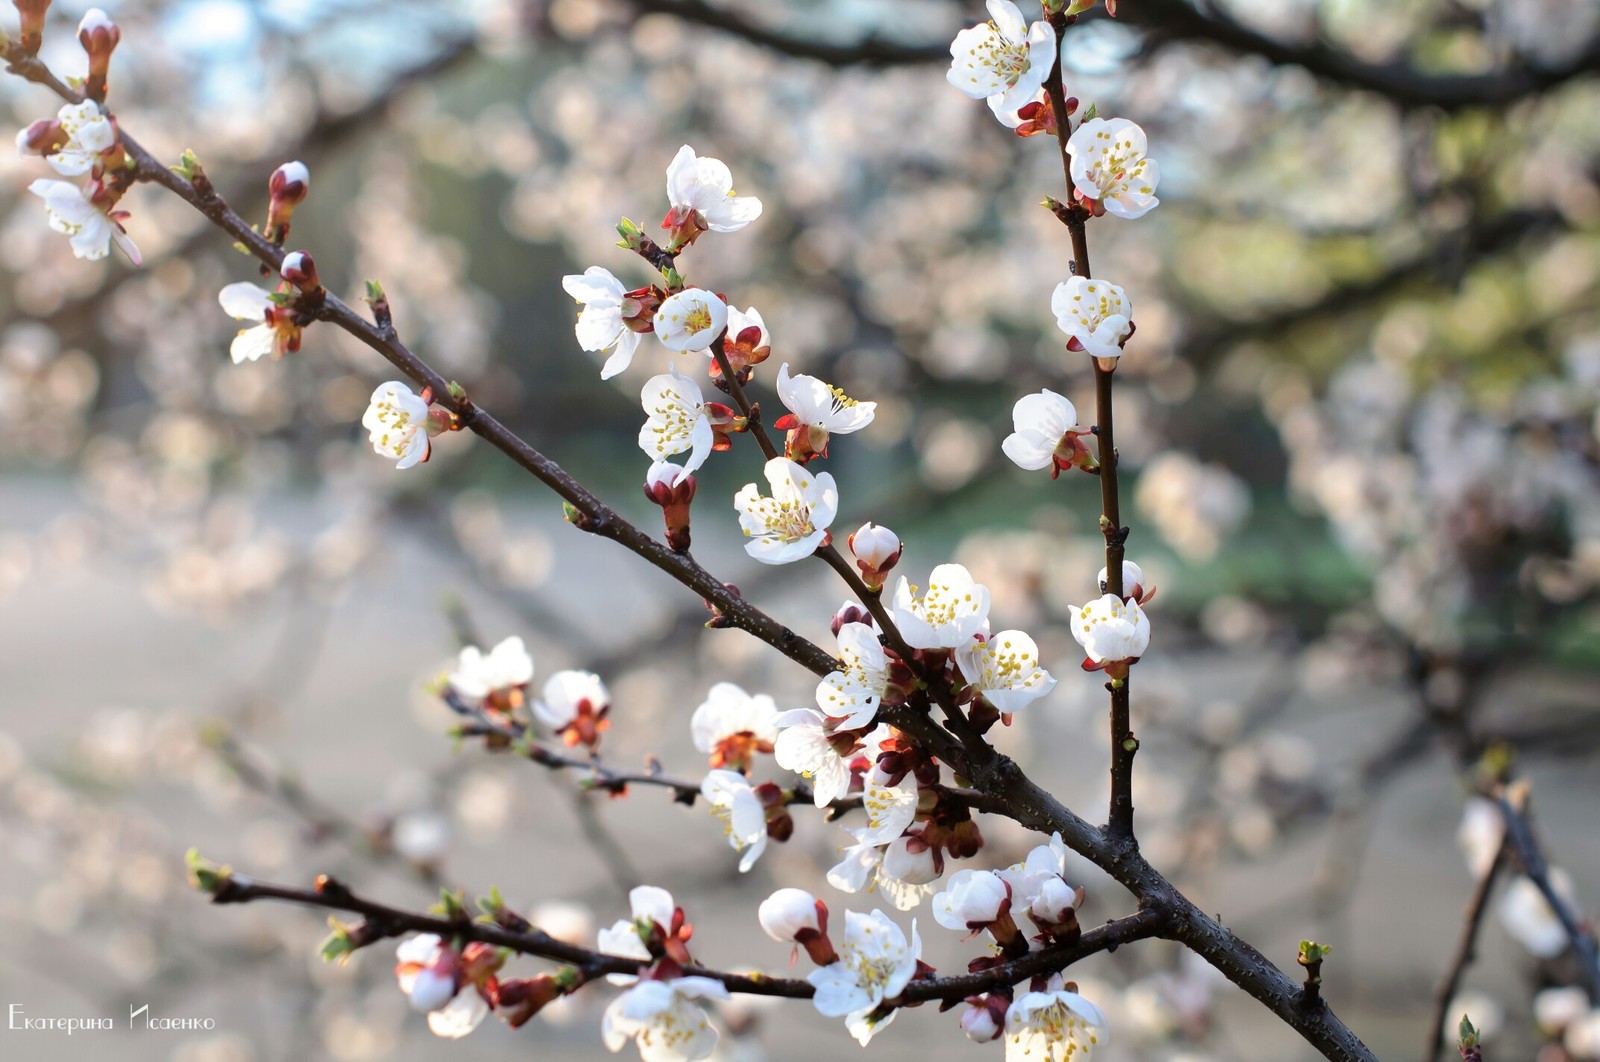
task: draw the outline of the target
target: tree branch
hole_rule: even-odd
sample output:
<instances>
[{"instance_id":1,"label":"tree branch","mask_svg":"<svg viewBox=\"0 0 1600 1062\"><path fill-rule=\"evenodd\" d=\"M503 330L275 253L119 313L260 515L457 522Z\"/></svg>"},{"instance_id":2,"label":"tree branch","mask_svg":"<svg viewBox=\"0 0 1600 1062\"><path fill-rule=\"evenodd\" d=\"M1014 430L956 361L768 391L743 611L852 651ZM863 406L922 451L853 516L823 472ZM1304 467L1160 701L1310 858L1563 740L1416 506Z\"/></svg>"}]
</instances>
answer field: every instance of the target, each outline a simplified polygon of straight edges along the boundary
<instances>
[{"instance_id":1,"label":"tree branch","mask_svg":"<svg viewBox=\"0 0 1600 1062\"><path fill-rule=\"evenodd\" d=\"M227 905L276 900L306 907L357 914L365 920L360 946L411 933L433 933L447 940L475 941L576 966L589 981L605 974L636 974L650 963L634 958L610 955L564 941L533 927L518 930L495 922L470 921L404 910L360 897L339 881L323 876L313 890L260 882L228 872L212 887L212 904ZM1148 907L1085 932L1076 944L1044 948L978 973L943 978L933 977L912 981L892 1004L899 1005L935 1001L958 1001L972 995L1061 970L1086 957L1160 934L1170 919L1165 911ZM815 992L808 980L728 972L696 965L686 965L684 975L714 978L736 993L808 1000Z\"/></svg>"},{"instance_id":2,"label":"tree branch","mask_svg":"<svg viewBox=\"0 0 1600 1062\"><path fill-rule=\"evenodd\" d=\"M1477 936L1495 884L1506 863L1507 842L1504 837L1491 863L1480 877L1466 907L1460 937L1445 976L1435 994L1425 1062L1436 1062L1444 1049L1451 1029L1448 1010L1466 970L1475 958Z\"/></svg>"}]
</instances>

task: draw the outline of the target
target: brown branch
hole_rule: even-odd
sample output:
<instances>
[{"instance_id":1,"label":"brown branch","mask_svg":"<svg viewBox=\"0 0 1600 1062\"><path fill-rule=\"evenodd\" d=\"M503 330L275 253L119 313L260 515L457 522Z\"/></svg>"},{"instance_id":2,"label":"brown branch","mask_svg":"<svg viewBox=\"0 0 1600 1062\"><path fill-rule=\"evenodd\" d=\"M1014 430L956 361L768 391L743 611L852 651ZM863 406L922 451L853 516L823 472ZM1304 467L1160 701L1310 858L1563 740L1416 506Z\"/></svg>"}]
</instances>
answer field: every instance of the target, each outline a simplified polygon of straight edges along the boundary
<instances>
[{"instance_id":1,"label":"brown branch","mask_svg":"<svg viewBox=\"0 0 1600 1062\"><path fill-rule=\"evenodd\" d=\"M1497 792L1489 795L1500 811L1506 830L1504 845L1514 856L1524 875L1534 882L1567 934L1582 977L1588 991L1591 1002L1600 1003L1600 958L1594 936L1581 923L1571 905L1553 886L1548 866L1529 818L1525 795Z\"/></svg>"},{"instance_id":2,"label":"brown branch","mask_svg":"<svg viewBox=\"0 0 1600 1062\"><path fill-rule=\"evenodd\" d=\"M1113 385L1115 362L1106 367L1105 359L1092 360L1096 393L1096 423L1102 515L1099 522L1105 541L1106 592L1123 598L1122 567L1128 530L1121 525L1114 425ZM1107 837L1116 842L1136 848L1132 791L1132 764L1139 745L1131 733L1129 675L1106 684L1110 695L1109 720L1111 755ZM1074 191L1070 153L1071 117L1066 103L1060 47L1056 62L1044 86L1053 109L1068 204ZM1072 272L1085 279L1092 277L1086 235L1087 217L1081 209L1064 207L1061 216L1069 232L1073 250ZM1069 21L1063 14L1050 17L1060 45L1064 45Z\"/></svg>"},{"instance_id":3,"label":"brown branch","mask_svg":"<svg viewBox=\"0 0 1600 1062\"><path fill-rule=\"evenodd\" d=\"M1196 6L1184 0L1143 0L1122 7L1120 21L1150 31L1147 51L1173 41L1195 41L1217 45L1235 53L1258 56L1277 66L1299 66L1327 82L1378 94L1401 108L1433 107L1448 111L1477 106L1502 106L1600 71L1600 36L1591 40L1571 60L1549 67L1514 66L1477 75L1429 75L1404 62L1369 63L1323 42L1291 43L1263 34L1237 21L1215 4L1203 0Z\"/></svg>"},{"instance_id":4,"label":"brown branch","mask_svg":"<svg viewBox=\"0 0 1600 1062\"><path fill-rule=\"evenodd\" d=\"M228 872L211 888L212 904L228 905L270 900L359 915L366 922L359 935L360 946L410 933L433 933L447 940L475 941L576 966L590 980L606 974L637 974L645 964L636 958L610 955L557 939L534 927L516 929L494 922L470 921L404 910L362 898L338 881L323 876L313 890L260 882ZM1160 934L1170 920L1167 912L1148 906L1131 915L1086 931L1075 945L1044 948L979 973L944 978L932 977L911 982L893 1004L909 1004L939 1000L951 1001L1060 970L1088 956ZM684 975L707 977L722 982L731 992L807 1000L815 992L808 980L726 972L697 965L686 965Z\"/></svg>"},{"instance_id":5,"label":"brown branch","mask_svg":"<svg viewBox=\"0 0 1600 1062\"><path fill-rule=\"evenodd\" d=\"M1325 1007L1310 1013L1298 1006L1300 987L1254 948L1200 911L1128 845L1110 839L1028 778L1012 760L989 749L971 756L929 719L909 711L890 709L890 721L955 766L1008 816L1038 833L1059 833L1065 843L1114 877L1140 899L1141 909L1163 912L1148 916L1150 932L1185 944L1271 1010L1329 1059L1376 1062L1374 1054ZM718 606L731 621L817 674L826 674L838 664L832 656L737 596L697 563L654 541L577 483L561 468L468 399L451 394L448 382L401 343L389 322L371 323L329 294L316 309L316 318L337 326L382 355L414 381L433 390L440 403L459 417L459 427L475 432L557 493L581 515L582 529L614 540ZM539 945L534 953L565 960L589 956L542 933L530 938L501 929L413 915L352 897L340 886L337 898L281 887L238 882L226 902L273 898L371 915L386 936L411 930L476 934L470 938L494 943ZM284 253L252 230L213 190L203 192L159 163L124 131L120 133L123 148L136 163L138 180L161 185L190 204L267 266L280 269ZM38 61L14 48L6 54L11 71L74 102L81 98ZM728 976L724 983L735 990L773 994L773 979Z\"/></svg>"},{"instance_id":6,"label":"brown branch","mask_svg":"<svg viewBox=\"0 0 1600 1062\"><path fill-rule=\"evenodd\" d=\"M472 720L455 730L460 737L493 737L516 743L514 747L531 762L555 772L570 770L589 772L589 787L620 795L630 784L670 789L674 802L691 805L701 796L701 782L688 777L669 775L657 769L638 771L621 770L606 764L597 753L586 757L570 754L533 739L531 726L517 719L502 721L471 707L447 690L441 696L448 707ZM950 786L932 787L940 794L979 812L1006 815L1009 810L1000 802L979 790ZM830 820L863 806L863 796L839 797L824 807ZM788 788L790 805L808 805L812 799L812 787L801 780Z\"/></svg>"},{"instance_id":7,"label":"brown branch","mask_svg":"<svg viewBox=\"0 0 1600 1062\"><path fill-rule=\"evenodd\" d=\"M1507 841L1504 835L1490 865L1478 880L1465 910L1462 928L1454 954L1435 995L1424 1062L1437 1062L1451 1032L1449 1008L1467 968L1475 958L1477 936L1496 882L1506 863Z\"/></svg>"},{"instance_id":8,"label":"brown branch","mask_svg":"<svg viewBox=\"0 0 1600 1062\"><path fill-rule=\"evenodd\" d=\"M1600 36L1593 39L1568 60L1549 66L1517 65L1480 74L1430 75L1403 61L1372 63L1322 41L1292 42L1267 35L1242 24L1213 3L1190 4L1189 0L1143 0L1121 7L1118 23L1146 31L1142 52L1147 56L1172 43L1191 42L1215 45L1235 54L1261 57L1274 66L1296 66L1335 86L1373 92L1406 109L1432 107L1448 111L1477 106L1503 106L1600 71ZM641 14L663 14L719 31L783 55L839 67L878 67L948 63L948 44L910 44L873 37L841 45L762 27L735 11L699 0L626 0ZM1082 17L1100 18L1098 10Z\"/></svg>"},{"instance_id":9,"label":"brown branch","mask_svg":"<svg viewBox=\"0 0 1600 1062\"><path fill-rule=\"evenodd\" d=\"M664 14L692 24L714 29L785 56L815 61L836 67L862 66L879 67L940 63L948 63L950 56L948 43L927 45L911 44L871 36L853 43L839 44L793 35L763 27L726 8L718 7L701 0L628 0L629 5L642 14Z\"/></svg>"}]
</instances>

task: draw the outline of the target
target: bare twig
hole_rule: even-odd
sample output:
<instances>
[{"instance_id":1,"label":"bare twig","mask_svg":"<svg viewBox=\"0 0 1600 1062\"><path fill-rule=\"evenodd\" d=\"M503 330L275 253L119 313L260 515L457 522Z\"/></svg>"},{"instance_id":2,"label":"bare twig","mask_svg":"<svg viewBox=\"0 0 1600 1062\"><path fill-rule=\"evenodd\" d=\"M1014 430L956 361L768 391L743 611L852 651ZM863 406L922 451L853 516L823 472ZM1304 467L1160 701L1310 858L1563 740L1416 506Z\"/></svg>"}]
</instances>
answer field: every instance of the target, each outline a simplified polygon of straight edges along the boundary
<instances>
[{"instance_id":1,"label":"bare twig","mask_svg":"<svg viewBox=\"0 0 1600 1062\"><path fill-rule=\"evenodd\" d=\"M1424 1062L1436 1062L1444 1050L1451 1030L1449 1008L1467 968L1475 958L1477 936L1496 882L1506 864L1507 842L1504 836L1491 863L1478 880L1465 910L1461 934L1446 973L1436 992Z\"/></svg>"}]
</instances>

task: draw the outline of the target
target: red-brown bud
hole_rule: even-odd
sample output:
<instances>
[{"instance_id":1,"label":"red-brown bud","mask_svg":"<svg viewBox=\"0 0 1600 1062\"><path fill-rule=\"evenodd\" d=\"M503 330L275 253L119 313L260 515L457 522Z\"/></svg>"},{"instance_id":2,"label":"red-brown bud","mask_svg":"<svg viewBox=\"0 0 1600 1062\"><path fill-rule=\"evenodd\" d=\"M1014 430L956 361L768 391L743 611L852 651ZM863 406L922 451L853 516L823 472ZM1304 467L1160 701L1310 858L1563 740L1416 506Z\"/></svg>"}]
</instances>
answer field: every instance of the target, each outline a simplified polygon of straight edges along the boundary
<instances>
[{"instance_id":1,"label":"red-brown bud","mask_svg":"<svg viewBox=\"0 0 1600 1062\"><path fill-rule=\"evenodd\" d=\"M557 975L546 973L530 978L499 981L495 999L496 1006L503 1009L502 1017L511 1028L519 1028L550 1003L566 994L568 990Z\"/></svg>"},{"instance_id":2,"label":"red-brown bud","mask_svg":"<svg viewBox=\"0 0 1600 1062\"><path fill-rule=\"evenodd\" d=\"M41 119L32 123L17 135L17 146L21 153L31 155L50 155L62 149L70 140L70 136L58 119Z\"/></svg>"},{"instance_id":3,"label":"red-brown bud","mask_svg":"<svg viewBox=\"0 0 1600 1062\"><path fill-rule=\"evenodd\" d=\"M20 46L27 55L36 55L42 43L42 31L51 0L12 0L19 14L21 31Z\"/></svg>"},{"instance_id":4,"label":"red-brown bud","mask_svg":"<svg viewBox=\"0 0 1600 1062\"><path fill-rule=\"evenodd\" d=\"M83 16L78 28L78 39L88 56L88 73L84 85L85 96L97 101L104 101L107 91L107 79L112 55L121 38L120 28L99 8L92 8Z\"/></svg>"}]
</instances>

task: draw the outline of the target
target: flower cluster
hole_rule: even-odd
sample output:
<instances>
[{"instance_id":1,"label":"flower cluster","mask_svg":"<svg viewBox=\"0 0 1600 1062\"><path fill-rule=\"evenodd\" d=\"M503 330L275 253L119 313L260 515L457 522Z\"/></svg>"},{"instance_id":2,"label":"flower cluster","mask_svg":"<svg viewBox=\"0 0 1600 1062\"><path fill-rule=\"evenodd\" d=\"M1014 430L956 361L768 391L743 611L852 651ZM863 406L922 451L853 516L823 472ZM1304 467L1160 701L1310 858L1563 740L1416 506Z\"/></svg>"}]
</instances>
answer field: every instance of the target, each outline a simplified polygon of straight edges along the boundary
<instances>
[{"instance_id":1,"label":"flower cluster","mask_svg":"<svg viewBox=\"0 0 1600 1062\"><path fill-rule=\"evenodd\" d=\"M28 189L43 200L51 229L68 237L74 257L95 260L106 257L113 243L137 266L143 260L123 224L131 215L118 205L136 178L137 164L123 148L114 122L95 98L61 107L55 119L41 119L20 131L16 140L20 154L42 156L59 175L88 178L82 185L55 179L36 179ZM101 42L99 48L106 59L113 44L106 29L116 30L103 11L91 8L80 24L80 38Z\"/></svg>"},{"instance_id":2,"label":"flower cluster","mask_svg":"<svg viewBox=\"0 0 1600 1062\"><path fill-rule=\"evenodd\" d=\"M537 723L570 747L580 745L590 749L598 748L601 734L609 727L610 696L600 676L584 670L558 670L543 683L540 696L529 705L529 693L535 673L535 664L519 636L504 639L486 653L472 644L461 649L454 668L442 677L438 688L451 707L462 713L483 712L498 722Z\"/></svg>"}]
</instances>

